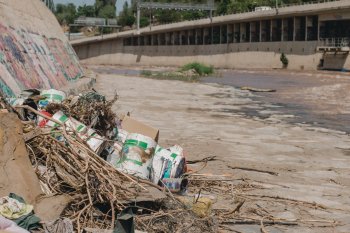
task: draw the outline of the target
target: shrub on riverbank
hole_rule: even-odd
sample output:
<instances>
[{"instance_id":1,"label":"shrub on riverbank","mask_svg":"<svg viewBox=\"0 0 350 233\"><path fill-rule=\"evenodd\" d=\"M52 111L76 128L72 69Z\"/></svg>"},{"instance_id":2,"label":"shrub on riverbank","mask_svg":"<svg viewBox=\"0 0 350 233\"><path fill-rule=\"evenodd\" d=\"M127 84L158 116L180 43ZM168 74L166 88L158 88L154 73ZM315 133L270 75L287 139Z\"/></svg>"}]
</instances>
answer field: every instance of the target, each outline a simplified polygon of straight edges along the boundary
<instances>
[{"instance_id":1,"label":"shrub on riverbank","mask_svg":"<svg viewBox=\"0 0 350 233\"><path fill-rule=\"evenodd\" d=\"M156 71L144 70L142 71L141 72L141 76L143 76L149 78L163 80L177 80L191 82L195 82L199 80L200 76L194 71L191 72L191 70L184 72L175 71L171 72L164 72Z\"/></svg>"},{"instance_id":2,"label":"shrub on riverbank","mask_svg":"<svg viewBox=\"0 0 350 233\"><path fill-rule=\"evenodd\" d=\"M182 67L181 71L195 70L198 74L198 75L202 76L209 75L214 73L214 69L213 66L209 66L196 62L191 63L187 64Z\"/></svg>"},{"instance_id":3,"label":"shrub on riverbank","mask_svg":"<svg viewBox=\"0 0 350 233\"><path fill-rule=\"evenodd\" d=\"M182 67L177 71L155 71L145 70L141 71L141 76L157 79L178 80L192 82L199 81L200 77L210 75L214 73L214 69L212 66L208 66L197 62L193 62L185 65Z\"/></svg>"}]
</instances>

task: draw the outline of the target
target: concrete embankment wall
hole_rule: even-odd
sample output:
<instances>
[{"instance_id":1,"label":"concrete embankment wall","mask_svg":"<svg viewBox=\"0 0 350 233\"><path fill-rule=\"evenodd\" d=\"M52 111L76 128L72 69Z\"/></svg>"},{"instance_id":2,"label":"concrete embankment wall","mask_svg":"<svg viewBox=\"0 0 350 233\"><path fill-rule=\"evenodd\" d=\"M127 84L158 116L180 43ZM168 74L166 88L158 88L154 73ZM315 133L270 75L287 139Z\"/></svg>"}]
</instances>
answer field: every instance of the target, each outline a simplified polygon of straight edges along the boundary
<instances>
[{"instance_id":1,"label":"concrete embankment wall","mask_svg":"<svg viewBox=\"0 0 350 233\"><path fill-rule=\"evenodd\" d=\"M316 52L317 45L317 41L287 42L242 43L236 44L202 45L162 46L123 46L122 38L110 40L97 41L86 43L72 44L75 50L82 63L94 65L150 65L173 66L179 66L190 62L197 61L212 65L219 68L256 68L254 69L263 68L268 69L281 68L282 64L280 60L281 53L285 53L289 61L288 69L297 70L316 70L324 54Z\"/></svg>"},{"instance_id":2,"label":"concrete embankment wall","mask_svg":"<svg viewBox=\"0 0 350 233\"><path fill-rule=\"evenodd\" d=\"M0 90L8 96L18 95L21 90L31 88L59 88L68 85L70 81L74 81L82 76L83 72L79 64L79 60L64 34L54 15L47 8L43 2L39 0L0 0Z\"/></svg>"}]
</instances>

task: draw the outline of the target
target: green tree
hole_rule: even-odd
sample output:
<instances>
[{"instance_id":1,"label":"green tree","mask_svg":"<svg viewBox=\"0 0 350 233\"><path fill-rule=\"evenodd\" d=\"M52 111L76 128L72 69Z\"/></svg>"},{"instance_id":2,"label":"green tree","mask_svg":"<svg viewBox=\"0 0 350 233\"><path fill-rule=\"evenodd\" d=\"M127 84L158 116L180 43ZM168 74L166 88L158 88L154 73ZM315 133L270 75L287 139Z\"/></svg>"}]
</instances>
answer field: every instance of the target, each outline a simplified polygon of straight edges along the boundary
<instances>
[{"instance_id":1,"label":"green tree","mask_svg":"<svg viewBox=\"0 0 350 233\"><path fill-rule=\"evenodd\" d=\"M181 21L182 15L181 17L181 12L173 10L156 10L155 14L154 15L157 21L162 24L168 23Z\"/></svg>"},{"instance_id":2,"label":"green tree","mask_svg":"<svg viewBox=\"0 0 350 233\"><path fill-rule=\"evenodd\" d=\"M149 26L150 22L148 17L143 16L141 17L140 18L140 25L141 29L142 27L146 27Z\"/></svg>"},{"instance_id":3,"label":"green tree","mask_svg":"<svg viewBox=\"0 0 350 233\"><path fill-rule=\"evenodd\" d=\"M116 0L96 0L95 3L96 15L100 16L98 17L109 18L115 18L116 14L116 10L115 3L116 5Z\"/></svg>"},{"instance_id":4,"label":"green tree","mask_svg":"<svg viewBox=\"0 0 350 233\"><path fill-rule=\"evenodd\" d=\"M70 3L66 5L64 4L57 4L56 7L55 14L57 19L61 25L64 24L72 24L76 18L76 6L72 3Z\"/></svg>"},{"instance_id":5,"label":"green tree","mask_svg":"<svg viewBox=\"0 0 350 233\"><path fill-rule=\"evenodd\" d=\"M98 17L107 18L105 19L111 18L115 18L116 16L116 11L115 6L107 5L105 6L104 6L100 9L98 13Z\"/></svg>"},{"instance_id":6,"label":"green tree","mask_svg":"<svg viewBox=\"0 0 350 233\"><path fill-rule=\"evenodd\" d=\"M88 5L84 4L83 6L79 6L77 10L76 16L78 17L81 16L92 17L96 17L96 11L94 6L90 5Z\"/></svg>"},{"instance_id":7,"label":"green tree","mask_svg":"<svg viewBox=\"0 0 350 233\"><path fill-rule=\"evenodd\" d=\"M130 26L130 27L134 24L136 19L135 18L131 9L129 6L128 2L125 2L123 6L123 9L119 16L119 20L118 21L121 26Z\"/></svg>"},{"instance_id":8,"label":"green tree","mask_svg":"<svg viewBox=\"0 0 350 233\"><path fill-rule=\"evenodd\" d=\"M229 9L228 7L231 3L231 1L229 0L222 0L219 4L218 3L217 10L216 14L219 15L223 15L227 14Z\"/></svg>"}]
</instances>

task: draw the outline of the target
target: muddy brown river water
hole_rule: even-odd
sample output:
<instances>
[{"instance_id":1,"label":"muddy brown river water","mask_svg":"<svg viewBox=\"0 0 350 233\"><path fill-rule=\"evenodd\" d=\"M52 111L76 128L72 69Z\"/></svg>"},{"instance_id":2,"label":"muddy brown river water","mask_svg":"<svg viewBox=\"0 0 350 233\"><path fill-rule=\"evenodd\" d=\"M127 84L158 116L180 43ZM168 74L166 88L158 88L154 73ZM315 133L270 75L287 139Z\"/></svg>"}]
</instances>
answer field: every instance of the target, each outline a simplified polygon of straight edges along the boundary
<instances>
[{"instance_id":1,"label":"muddy brown river water","mask_svg":"<svg viewBox=\"0 0 350 233\"><path fill-rule=\"evenodd\" d=\"M238 88L247 86L262 89L275 89L277 92L269 93L255 93L249 97L259 104L261 108L253 108L249 106L237 109L228 107L222 109L223 112L246 115L248 117L265 119L276 113L289 116L286 121L293 124L307 124L323 128L342 131L350 134L350 77L348 73L332 72L313 72L307 73L303 72L292 72L281 70L257 71L235 70L218 70L219 74L214 77L205 77L201 79L201 83L213 83ZM100 73L133 76L139 76L141 72L142 68L120 67L100 67L93 68L96 72ZM169 70L174 68L152 68L159 70ZM231 98L228 96L222 95L222 98Z\"/></svg>"},{"instance_id":2,"label":"muddy brown river water","mask_svg":"<svg viewBox=\"0 0 350 233\"><path fill-rule=\"evenodd\" d=\"M255 93L252 99L262 103L262 105L270 104L275 107L277 106L280 113L290 115L294 115L295 117L288 118L287 122L294 123L304 123L316 126L350 133L350 118L349 105L348 101L349 97L350 77L343 73L333 73L329 72L321 73L289 73L285 71L256 71L252 72L244 71L221 71L221 77L204 77L201 82L214 83L231 86L238 88L246 86L263 89L275 89L277 92L268 93ZM256 116L261 118L265 118L269 117L269 113L248 108L239 109L249 116ZM265 108L269 111L269 106Z\"/></svg>"}]
</instances>

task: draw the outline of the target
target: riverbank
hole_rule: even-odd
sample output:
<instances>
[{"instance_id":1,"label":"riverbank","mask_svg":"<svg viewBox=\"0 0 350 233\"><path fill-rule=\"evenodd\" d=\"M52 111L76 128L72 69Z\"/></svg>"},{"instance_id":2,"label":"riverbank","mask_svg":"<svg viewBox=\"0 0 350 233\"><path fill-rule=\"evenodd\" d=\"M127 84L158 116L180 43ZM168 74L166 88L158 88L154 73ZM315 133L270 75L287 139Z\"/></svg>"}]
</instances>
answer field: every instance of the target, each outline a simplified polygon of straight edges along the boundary
<instances>
[{"instance_id":1,"label":"riverbank","mask_svg":"<svg viewBox=\"0 0 350 233\"><path fill-rule=\"evenodd\" d=\"M294 124L289 123L288 119L296 117L279 111L279 107L272 104L256 101L252 93L228 86L216 84L187 83L178 81L144 79L132 76L110 75L99 73L95 89L111 98L115 89L121 98L113 109L119 112L130 112L132 116L152 126L160 129L160 144L165 146L177 143L183 146L186 151L189 160L200 159L209 156L217 156L217 160L209 162L206 168L200 173L216 175L228 175L234 178L234 182L250 185L244 192L246 200L240 211L241 214L248 214L252 211L258 211L263 217L270 216L286 219L302 219L306 223L289 226L265 226L271 232L347 232L350 226L349 204L350 186L349 160L350 142L349 137L343 132L302 123ZM232 197L219 197L214 206L215 210L232 209L241 190L232 190ZM266 106L274 110L266 117L247 117L241 109L248 108L262 111ZM228 225L230 230L249 232L258 232L260 225ZM340 222L333 227L328 224L318 224L317 221ZM260 170L269 172L249 171L241 168ZM311 224L306 220L317 220ZM276 199L277 195L284 200Z\"/></svg>"}]
</instances>

